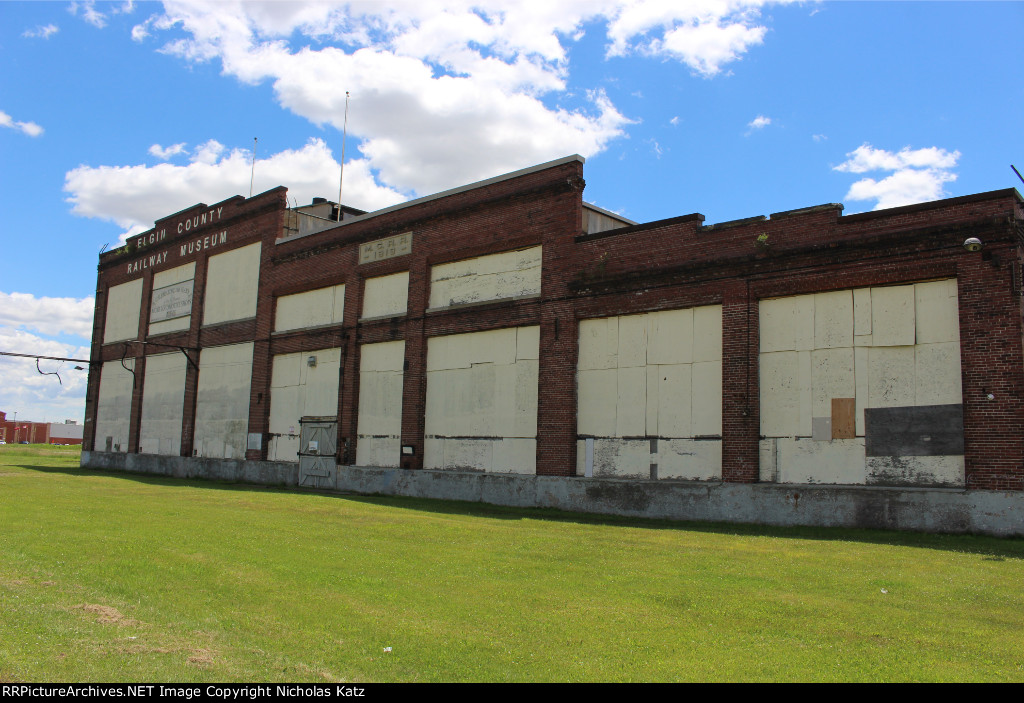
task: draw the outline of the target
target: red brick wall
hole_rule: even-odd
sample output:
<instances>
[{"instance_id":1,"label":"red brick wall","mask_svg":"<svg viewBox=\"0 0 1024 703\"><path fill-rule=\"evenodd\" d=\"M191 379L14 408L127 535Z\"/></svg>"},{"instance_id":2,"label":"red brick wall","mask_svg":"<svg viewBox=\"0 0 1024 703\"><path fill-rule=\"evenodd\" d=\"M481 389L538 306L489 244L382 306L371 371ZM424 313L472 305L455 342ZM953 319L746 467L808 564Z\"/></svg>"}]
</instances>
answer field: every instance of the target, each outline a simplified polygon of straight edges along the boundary
<instances>
[{"instance_id":1,"label":"red brick wall","mask_svg":"<svg viewBox=\"0 0 1024 703\"><path fill-rule=\"evenodd\" d=\"M198 253L191 329L153 340L195 348L254 340L249 432L268 432L272 355L325 347L342 348L338 443L342 461L355 460L361 344L404 339L406 363L401 442L414 448L414 456L403 456L403 467L420 468L423 455L427 341L430 337L525 325L540 325L537 472L543 475L572 475L576 462L576 365L579 319L712 304L723 305L723 480L749 482L758 480L758 301L763 298L954 277L959 281L967 485L972 488L1024 490L1024 354L1018 241L1023 213L1015 191L1009 190L844 217L839 206L827 206L705 227L699 214L592 235L581 235L582 163L570 162L350 223L321 233L279 242L287 202L280 188L254 198L224 201L225 217L209 227L230 230L230 247L263 241L256 318L208 328L200 327L207 255L225 250ZM428 312L431 265L538 244L543 245L542 296ZM275 305L278 296L340 284L346 285L344 322L332 327L273 334ZM359 322L365 279L409 270L408 312L405 316ZM123 344L100 345L105 290L130 278L124 265L133 254L114 252L100 262L93 361L120 359ZM412 254L363 265L358 264L358 244L406 232L413 232ZM197 375L191 365L187 371L182 455L190 455ZM969 235L985 241L983 252L968 254L961 246ZM144 272L143 318L147 317L153 271ZM90 376L87 414L95 407L97 381ZM138 446L138 409L133 410L131 447ZM266 458L266 440L262 450L246 452L249 459ZM171 229L186 211L157 224ZM132 345L128 356L144 356L142 345ZM166 269L185 262L173 257ZM167 347L149 348L148 353L166 352ZM140 405L142 377L134 404ZM769 247L757 246L764 234Z\"/></svg>"}]
</instances>

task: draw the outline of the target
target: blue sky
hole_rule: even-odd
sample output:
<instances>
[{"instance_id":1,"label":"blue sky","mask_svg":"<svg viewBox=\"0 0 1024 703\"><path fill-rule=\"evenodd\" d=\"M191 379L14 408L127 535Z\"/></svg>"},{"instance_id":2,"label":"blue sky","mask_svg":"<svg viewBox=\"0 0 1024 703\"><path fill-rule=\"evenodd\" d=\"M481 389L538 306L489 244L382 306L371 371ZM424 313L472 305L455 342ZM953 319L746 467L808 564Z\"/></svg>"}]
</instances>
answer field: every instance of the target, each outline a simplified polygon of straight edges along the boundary
<instances>
[{"instance_id":1,"label":"blue sky","mask_svg":"<svg viewBox=\"0 0 1024 703\"><path fill-rule=\"evenodd\" d=\"M0 244L0 351L87 357L98 251L152 226L153 220L193 204L248 194L253 138L257 137L256 192L284 184L299 204L316 195L336 198L345 90L352 94L346 155L345 203L369 210L575 153L587 156L585 200L643 222L700 211L711 223L829 202L844 202L847 213L1010 187L1024 188L1008 165L1024 170L1024 80L1024 2L765 2L761 0L600 0L503 3L423 0L419 2L286 3L240 2L0 2L0 205L5 215ZM40 364L44 371L61 370L62 384L37 373L34 362L0 357L0 409L36 420L82 419L86 375L54 362Z\"/></svg>"}]
</instances>

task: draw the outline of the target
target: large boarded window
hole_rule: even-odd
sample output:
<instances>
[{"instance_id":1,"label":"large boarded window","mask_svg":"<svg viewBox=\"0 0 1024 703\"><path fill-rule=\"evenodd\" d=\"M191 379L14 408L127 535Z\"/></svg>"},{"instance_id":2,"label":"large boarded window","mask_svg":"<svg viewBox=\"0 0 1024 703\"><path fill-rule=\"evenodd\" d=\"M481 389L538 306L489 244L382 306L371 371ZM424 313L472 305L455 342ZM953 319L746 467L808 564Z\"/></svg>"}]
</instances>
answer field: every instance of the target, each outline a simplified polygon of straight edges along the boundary
<instances>
[{"instance_id":1,"label":"large boarded window","mask_svg":"<svg viewBox=\"0 0 1024 703\"><path fill-rule=\"evenodd\" d=\"M203 325L208 325L250 318L256 316L258 282L259 278L261 244L257 243L209 257L204 303Z\"/></svg>"},{"instance_id":2,"label":"large boarded window","mask_svg":"<svg viewBox=\"0 0 1024 703\"><path fill-rule=\"evenodd\" d=\"M124 359L124 366L120 360L105 362L102 367L97 407L94 448L99 451L128 452L130 420L134 385L134 359Z\"/></svg>"},{"instance_id":3,"label":"large boarded window","mask_svg":"<svg viewBox=\"0 0 1024 703\"><path fill-rule=\"evenodd\" d=\"M338 285L304 292L292 295L282 296L277 299L274 331L281 332L296 329L342 324L344 312L345 285Z\"/></svg>"},{"instance_id":4,"label":"large boarded window","mask_svg":"<svg viewBox=\"0 0 1024 703\"><path fill-rule=\"evenodd\" d=\"M667 479L712 479L721 477L722 353L721 305L581 321L579 330L577 474L586 475L589 456L593 475ZM587 439L593 441L592 454L587 451Z\"/></svg>"},{"instance_id":5,"label":"large boarded window","mask_svg":"<svg viewBox=\"0 0 1024 703\"><path fill-rule=\"evenodd\" d=\"M404 315L407 310L407 305L409 278L409 272L405 271L385 276L370 278L365 280L362 317L367 318Z\"/></svg>"},{"instance_id":6,"label":"large boarded window","mask_svg":"<svg viewBox=\"0 0 1024 703\"><path fill-rule=\"evenodd\" d=\"M401 435L405 345L404 340L362 345L360 353L360 375L358 421L357 464L361 466L399 467Z\"/></svg>"},{"instance_id":7,"label":"large boarded window","mask_svg":"<svg viewBox=\"0 0 1024 703\"><path fill-rule=\"evenodd\" d=\"M959 328L956 280L951 279L910 285L846 290L760 301L760 404L762 480L854 484L963 485L964 476ZM901 438L893 440L894 427Z\"/></svg>"},{"instance_id":8,"label":"large boarded window","mask_svg":"<svg viewBox=\"0 0 1024 703\"><path fill-rule=\"evenodd\" d=\"M216 458L244 458L248 426L248 417L253 351L253 342L241 344L206 348L201 351L195 418L194 451L197 456Z\"/></svg>"},{"instance_id":9,"label":"large boarded window","mask_svg":"<svg viewBox=\"0 0 1024 703\"><path fill-rule=\"evenodd\" d=\"M539 327L532 326L432 338L428 340L424 467L430 469L463 469L494 472L535 474L536 470L536 452L539 334Z\"/></svg>"},{"instance_id":10,"label":"large boarded window","mask_svg":"<svg viewBox=\"0 0 1024 703\"><path fill-rule=\"evenodd\" d=\"M542 246L478 257L434 266L431 270L430 308L436 308L539 295L541 286L541 264Z\"/></svg>"},{"instance_id":11,"label":"large boarded window","mask_svg":"<svg viewBox=\"0 0 1024 703\"><path fill-rule=\"evenodd\" d=\"M182 352L147 356L142 408L139 450L141 453L177 456L180 452L186 370L188 361Z\"/></svg>"},{"instance_id":12,"label":"large boarded window","mask_svg":"<svg viewBox=\"0 0 1024 703\"><path fill-rule=\"evenodd\" d=\"M341 348L328 348L273 356L271 389L269 460L297 462L300 436L300 419L304 416L337 416L338 408Z\"/></svg>"},{"instance_id":13,"label":"large boarded window","mask_svg":"<svg viewBox=\"0 0 1024 703\"><path fill-rule=\"evenodd\" d=\"M142 279L137 279L132 281L112 287L108 290L103 342L108 343L138 338L139 322L141 307L142 285Z\"/></svg>"},{"instance_id":14,"label":"large boarded window","mask_svg":"<svg viewBox=\"0 0 1024 703\"><path fill-rule=\"evenodd\" d=\"M157 273L153 276L153 288L151 299L149 335L154 335L183 330L190 327L194 282L195 262Z\"/></svg>"}]
</instances>

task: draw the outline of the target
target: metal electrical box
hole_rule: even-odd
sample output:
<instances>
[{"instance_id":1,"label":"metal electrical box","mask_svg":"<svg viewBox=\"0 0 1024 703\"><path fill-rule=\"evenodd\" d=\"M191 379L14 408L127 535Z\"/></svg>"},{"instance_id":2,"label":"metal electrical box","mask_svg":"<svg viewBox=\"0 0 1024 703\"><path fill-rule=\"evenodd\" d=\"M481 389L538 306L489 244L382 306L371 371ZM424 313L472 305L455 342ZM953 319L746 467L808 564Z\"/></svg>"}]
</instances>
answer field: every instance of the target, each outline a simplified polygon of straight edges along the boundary
<instances>
[{"instance_id":1,"label":"metal electrical box","mask_svg":"<svg viewBox=\"0 0 1024 703\"><path fill-rule=\"evenodd\" d=\"M337 416L305 416L300 419L299 479L298 486L316 488L335 488L337 471Z\"/></svg>"}]
</instances>

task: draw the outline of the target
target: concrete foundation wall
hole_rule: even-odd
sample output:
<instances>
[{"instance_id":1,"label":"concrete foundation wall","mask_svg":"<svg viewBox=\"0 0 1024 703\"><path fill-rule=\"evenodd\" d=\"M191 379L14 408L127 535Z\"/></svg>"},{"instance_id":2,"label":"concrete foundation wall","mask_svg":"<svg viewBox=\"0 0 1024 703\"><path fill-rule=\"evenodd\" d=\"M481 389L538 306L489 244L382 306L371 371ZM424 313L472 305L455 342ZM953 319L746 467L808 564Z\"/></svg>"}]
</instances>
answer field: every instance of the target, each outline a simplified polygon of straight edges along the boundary
<instances>
[{"instance_id":1,"label":"concrete foundation wall","mask_svg":"<svg viewBox=\"0 0 1024 703\"><path fill-rule=\"evenodd\" d=\"M447 471L415 471L383 468L339 467L334 491L370 495L389 495L480 502L517 507L541 507L580 512L692 521L751 523L764 525L866 528L955 533L975 533L999 536L1024 536L1024 492L921 488L889 488L866 486L801 486L765 484L645 481ZM298 470L297 464L83 451L82 466L88 468L269 485L297 486Z\"/></svg>"}]
</instances>

